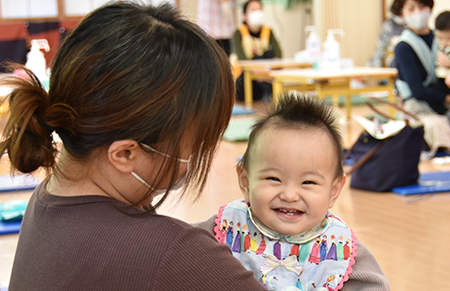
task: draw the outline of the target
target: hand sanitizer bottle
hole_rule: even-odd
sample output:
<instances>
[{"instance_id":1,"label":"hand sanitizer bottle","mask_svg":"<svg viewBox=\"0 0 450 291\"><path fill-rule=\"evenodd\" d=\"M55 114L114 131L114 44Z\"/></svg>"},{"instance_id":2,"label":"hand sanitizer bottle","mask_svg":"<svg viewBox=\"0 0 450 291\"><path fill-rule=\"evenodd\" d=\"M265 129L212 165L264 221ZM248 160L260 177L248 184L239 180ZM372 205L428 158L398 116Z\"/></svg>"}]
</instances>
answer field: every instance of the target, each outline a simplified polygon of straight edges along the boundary
<instances>
[{"instance_id":1,"label":"hand sanitizer bottle","mask_svg":"<svg viewBox=\"0 0 450 291\"><path fill-rule=\"evenodd\" d=\"M33 72L43 84L45 82L48 80L48 76L46 68L46 60L44 56L44 53L39 50L44 48L47 53L50 50L47 39L32 39L31 42L31 49L27 56L27 61L25 66Z\"/></svg>"},{"instance_id":2,"label":"hand sanitizer bottle","mask_svg":"<svg viewBox=\"0 0 450 291\"><path fill-rule=\"evenodd\" d=\"M306 41L306 50L310 58L312 65L313 63L313 68L317 69L319 67L319 63L321 60L321 53L322 55L321 46L321 40L319 36L317 34L316 27L314 26L307 26L306 25L305 30L307 34L309 31L309 35Z\"/></svg>"},{"instance_id":3,"label":"hand sanitizer bottle","mask_svg":"<svg viewBox=\"0 0 450 291\"><path fill-rule=\"evenodd\" d=\"M324 69L329 70L340 70L340 46L339 42L335 39L334 34L339 34L344 35L344 32L340 29L328 29L327 39L324 43L323 48L323 57Z\"/></svg>"}]
</instances>

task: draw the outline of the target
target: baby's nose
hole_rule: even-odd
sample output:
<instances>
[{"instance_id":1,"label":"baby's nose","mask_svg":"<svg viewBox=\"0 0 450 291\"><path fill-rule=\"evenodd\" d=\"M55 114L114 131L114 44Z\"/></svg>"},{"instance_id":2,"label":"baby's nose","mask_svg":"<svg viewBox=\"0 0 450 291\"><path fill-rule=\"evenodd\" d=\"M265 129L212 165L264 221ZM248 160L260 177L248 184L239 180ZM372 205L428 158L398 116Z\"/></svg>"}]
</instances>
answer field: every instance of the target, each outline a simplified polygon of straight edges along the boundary
<instances>
[{"instance_id":1,"label":"baby's nose","mask_svg":"<svg viewBox=\"0 0 450 291\"><path fill-rule=\"evenodd\" d=\"M300 199L300 194L298 190L294 187L285 187L280 194L280 199L282 200L290 203L299 201Z\"/></svg>"}]
</instances>

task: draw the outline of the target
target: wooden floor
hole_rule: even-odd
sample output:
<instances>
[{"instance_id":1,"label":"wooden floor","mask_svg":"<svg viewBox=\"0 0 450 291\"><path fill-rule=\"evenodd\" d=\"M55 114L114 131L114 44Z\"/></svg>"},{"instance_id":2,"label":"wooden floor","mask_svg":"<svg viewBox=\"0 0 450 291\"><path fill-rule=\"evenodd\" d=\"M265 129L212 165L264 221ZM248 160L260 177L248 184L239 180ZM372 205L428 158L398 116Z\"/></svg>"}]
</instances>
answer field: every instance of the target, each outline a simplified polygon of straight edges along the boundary
<instances>
[{"instance_id":1,"label":"wooden floor","mask_svg":"<svg viewBox=\"0 0 450 291\"><path fill-rule=\"evenodd\" d=\"M375 255L390 282L392 290L420 291L425 290L447 290L450 281L447 277L450 270L450 254L449 250L450 234L450 193L404 197L393 193L376 193L351 189L348 182L332 211L344 219L357 235ZM158 212L190 222L205 220L215 213L222 204L241 198L234 167L238 158L245 152L246 142L235 143L223 141L215 159L207 187L202 197L195 203L185 198L180 201L175 194L160 208ZM1 286L7 286L18 235L0 236L0 274ZM347 146L351 145L362 130L360 126L354 122L342 118L341 123L343 136ZM450 171L450 164L436 167L429 161L420 163L420 172L437 171ZM30 192L18 192L14 193L0 193L0 201L19 199L28 199ZM364 115L369 111L365 106L353 106L353 113ZM3 159L0 174L8 173L7 162ZM339 107L340 114L344 116L344 109Z\"/></svg>"}]
</instances>

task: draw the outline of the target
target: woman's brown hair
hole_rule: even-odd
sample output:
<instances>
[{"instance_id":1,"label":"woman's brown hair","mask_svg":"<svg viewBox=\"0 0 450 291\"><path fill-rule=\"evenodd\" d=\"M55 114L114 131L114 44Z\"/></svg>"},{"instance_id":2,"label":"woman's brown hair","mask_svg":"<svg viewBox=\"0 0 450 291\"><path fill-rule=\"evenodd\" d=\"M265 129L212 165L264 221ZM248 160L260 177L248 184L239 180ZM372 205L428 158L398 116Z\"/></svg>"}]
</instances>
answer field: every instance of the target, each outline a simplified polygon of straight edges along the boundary
<instances>
[{"instance_id":1,"label":"woman's brown hair","mask_svg":"<svg viewBox=\"0 0 450 291\"><path fill-rule=\"evenodd\" d=\"M416 1L418 3L428 7L430 7L430 9L432 9L434 5L434 0L413 0ZM398 0L398 2L396 4L397 9L401 12L405 4L406 0Z\"/></svg>"},{"instance_id":2,"label":"woman's brown hair","mask_svg":"<svg viewBox=\"0 0 450 291\"><path fill-rule=\"evenodd\" d=\"M62 139L66 151L75 159L88 164L98 149L105 149L114 141L128 139L161 148L171 157L180 156L181 140L187 133L191 138L192 154L185 185L202 192L218 142L230 119L234 95L234 84L228 59L218 46L197 26L180 16L176 10L168 4L156 7L119 2L99 8L86 17L66 39L57 53L51 69L50 86L48 94L31 72L27 71L30 79L9 78L2 83L16 87L9 96L10 114L0 146L0 153L7 151L13 167L22 172L29 173L41 167L51 170L62 171L55 163L56 149L50 134L54 129ZM164 177L172 176L168 190L174 185L178 170L178 160L167 158L155 181L150 181L155 188Z\"/></svg>"}]
</instances>

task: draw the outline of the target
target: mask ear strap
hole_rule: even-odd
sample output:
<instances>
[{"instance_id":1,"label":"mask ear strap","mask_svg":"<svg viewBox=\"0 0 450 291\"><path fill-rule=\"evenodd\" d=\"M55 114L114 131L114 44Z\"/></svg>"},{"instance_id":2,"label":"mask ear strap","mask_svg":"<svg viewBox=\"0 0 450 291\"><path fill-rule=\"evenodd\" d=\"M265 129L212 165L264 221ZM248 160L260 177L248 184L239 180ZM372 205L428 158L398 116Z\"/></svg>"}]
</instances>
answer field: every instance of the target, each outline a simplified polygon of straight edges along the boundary
<instances>
[{"instance_id":1,"label":"mask ear strap","mask_svg":"<svg viewBox=\"0 0 450 291\"><path fill-rule=\"evenodd\" d=\"M138 180L142 183L149 188L154 191L155 189L149 184L139 176L133 171L130 173Z\"/></svg>"}]
</instances>

